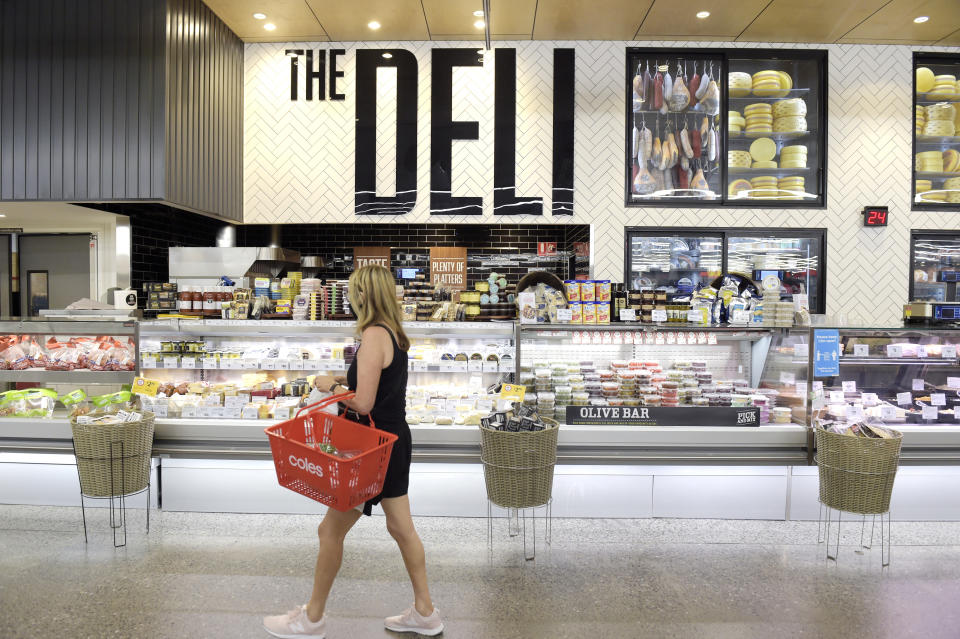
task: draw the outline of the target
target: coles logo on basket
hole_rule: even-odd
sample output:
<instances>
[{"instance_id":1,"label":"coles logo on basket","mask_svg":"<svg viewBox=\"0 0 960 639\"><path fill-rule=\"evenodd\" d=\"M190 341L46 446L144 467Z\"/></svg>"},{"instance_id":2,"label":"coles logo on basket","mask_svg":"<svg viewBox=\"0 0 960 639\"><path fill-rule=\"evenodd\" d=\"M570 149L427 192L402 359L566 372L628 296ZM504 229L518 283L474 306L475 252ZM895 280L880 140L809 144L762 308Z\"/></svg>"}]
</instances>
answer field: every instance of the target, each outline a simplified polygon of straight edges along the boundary
<instances>
[{"instance_id":1,"label":"coles logo on basket","mask_svg":"<svg viewBox=\"0 0 960 639\"><path fill-rule=\"evenodd\" d=\"M288 460L290 464L300 469L315 475L319 477L323 477L323 473L322 468L304 458L300 458L290 455Z\"/></svg>"}]
</instances>

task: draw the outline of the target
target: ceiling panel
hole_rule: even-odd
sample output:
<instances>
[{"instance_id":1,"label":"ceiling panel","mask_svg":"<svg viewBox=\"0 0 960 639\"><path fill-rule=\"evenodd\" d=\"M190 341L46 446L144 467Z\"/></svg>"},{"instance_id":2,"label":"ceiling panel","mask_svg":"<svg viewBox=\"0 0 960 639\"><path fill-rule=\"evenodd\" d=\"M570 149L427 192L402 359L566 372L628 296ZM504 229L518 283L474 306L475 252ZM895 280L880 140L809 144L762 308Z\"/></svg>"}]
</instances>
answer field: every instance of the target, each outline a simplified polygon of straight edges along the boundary
<instances>
[{"instance_id":1,"label":"ceiling panel","mask_svg":"<svg viewBox=\"0 0 960 639\"><path fill-rule=\"evenodd\" d=\"M738 40L769 42L832 42L843 36L890 0L801 0L773 0L770 4L744 32Z\"/></svg>"},{"instance_id":2,"label":"ceiling panel","mask_svg":"<svg viewBox=\"0 0 960 639\"><path fill-rule=\"evenodd\" d=\"M949 35L936 43L942 45L947 45L960 46L960 28L958 30Z\"/></svg>"},{"instance_id":3,"label":"ceiling panel","mask_svg":"<svg viewBox=\"0 0 960 639\"><path fill-rule=\"evenodd\" d=\"M334 41L379 40L430 40L420 0L306 0L329 36ZM368 22L377 20L382 27L374 31L367 27Z\"/></svg>"},{"instance_id":4,"label":"ceiling panel","mask_svg":"<svg viewBox=\"0 0 960 639\"><path fill-rule=\"evenodd\" d=\"M769 0L740 0L734 4L727 0L655 0L640 29L636 39L671 39L671 36L694 36L698 39L710 40L718 36L737 37L757 15L769 4ZM704 19L697 18L696 13L706 10L711 15Z\"/></svg>"},{"instance_id":5,"label":"ceiling panel","mask_svg":"<svg viewBox=\"0 0 960 639\"><path fill-rule=\"evenodd\" d=\"M249 42L253 43L258 42L328 42L329 38L325 35L320 36L316 35L284 35L282 36L266 36L246 37L242 38L244 42Z\"/></svg>"},{"instance_id":6,"label":"ceiling panel","mask_svg":"<svg viewBox=\"0 0 960 639\"><path fill-rule=\"evenodd\" d=\"M432 39L434 42L451 41L474 41L482 45L484 44L484 38L482 34L432 34ZM491 35L491 41L527 41L531 40L530 33L524 34L501 34Z\"/></svg>"},{"instance_id":7,"label":"ceiling panel","mask_svg":"<svg viewBox=\"0 0 960 639\"><path fill-rule=\"evenodd\" d=\"M429 30L433 39L438 39L438 34L454 34L467 35L477 32L482 39L483 30L474 28L474 24L479 18L473 15L474 11L482 10L482 0L423 0L423 5ZM537 2L533 0L491 0L491 34L526 34L528 38L532 32Z\"/></svg>"},{"instance_id":8,"label":"ceiling panel","mask_svg":"<svg viewBox=\"0 0 960 639\"><path fill-rule=\"evenodd\" d=\"M538 0L534 29L534 38L540 40L632 40L653 0Z\"/></svg>"},{"instance_id":9,"label":"ceiling panel","mask_svg":"<svg viewBox=\"0 0 960 639\"><path fill-rule=\"evenodd\" d=\"M847 34L847 38L898 39L917 41L936 41L946 37L955 31L960 25L960 0L892 0ZM914 23L913 19L919 16L929 16L929 21L920 24Z\"/></svg>"},{"instance_id":10,"label":"ceiling panel","mask_svg":"<svg viewBox=\"0 0 960 639\"><path fill-rule=\"evenodd\" d=\"M245 40L254 41L283 41L295 38L325 40L327 35L304 0L203 0L207 5L219 16L236 35ZM270 33L263 28L265 23L273 23L278 28ZM266 20L258 20L252 17L255 12L261 12L267 15Z\"/></svg>"}]
</instances>

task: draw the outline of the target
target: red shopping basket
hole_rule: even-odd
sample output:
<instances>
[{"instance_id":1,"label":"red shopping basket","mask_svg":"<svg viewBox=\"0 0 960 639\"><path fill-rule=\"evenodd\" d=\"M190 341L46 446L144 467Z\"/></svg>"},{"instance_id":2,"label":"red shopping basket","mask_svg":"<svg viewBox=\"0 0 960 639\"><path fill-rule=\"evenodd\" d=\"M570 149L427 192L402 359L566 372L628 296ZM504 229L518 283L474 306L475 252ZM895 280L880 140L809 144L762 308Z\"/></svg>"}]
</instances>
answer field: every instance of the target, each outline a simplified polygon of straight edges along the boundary
<instances>
[{"instance_id":1,"label":"red shopping basket","mask_svg":"<svg viewBox=\"0 0 960 639\"><path fill-rule=\"evenodd\" d=\"M347 511L382 493L385 476L396 435L374 428L372 419L369 427L338 416L325 413L320 410L343 399L351 398L354 393L345 393L300 409L294 418L266 428L265 432L269 438L279 484L339 511ZM316 447L322 444L331 444L339 451L351 451L355 453L350 459L329 454Z\"/></svg>"}]
</instances>

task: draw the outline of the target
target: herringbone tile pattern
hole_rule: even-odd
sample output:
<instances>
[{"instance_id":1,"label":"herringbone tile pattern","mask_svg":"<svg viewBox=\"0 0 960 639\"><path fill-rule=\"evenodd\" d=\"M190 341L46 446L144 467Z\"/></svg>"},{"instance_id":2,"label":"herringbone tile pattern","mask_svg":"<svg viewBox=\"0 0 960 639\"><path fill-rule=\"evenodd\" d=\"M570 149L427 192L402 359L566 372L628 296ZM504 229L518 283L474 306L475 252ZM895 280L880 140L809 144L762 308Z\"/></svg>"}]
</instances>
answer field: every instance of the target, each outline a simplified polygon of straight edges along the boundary
<instances>
[{"instance_id":1,"label":"herringbone tile pattern","mask_svg":"<svg viewBox=\"0 0 960 639\"><path fill-rule=\"evenodd\" d=\"M625 46L725 47L731 43L611 42L498 42L517 48L517 194L544 197L544 211L550 211L552 163L552 50L569 45L577 50L575 209L574 217L510 217L508 222L593 223L595 276L620 280L623 276L624 226L669 226L824 227L828 229L827 313L845 313L849 321L885 325L896 322L907 294L910 228L960 228L960 214L910 212L911 122L911 47L885 45L825 45L829 53L828 207L824 210L626 208L623 204ZM244 218L247 223L361 222L504 222L492 213L494 56L487 56L483 67L458 69L454 74L453 118L480 122L480 140L454 142L452 183L455 196L484 196L483 217L429 215L431 50L444 43L383 43L412 50L419 60L418 203L410 216L356 217L353 212L354 112L354 45L346 45L340 90L348 95L344 102L289 101L289 59L284 56L285 44L269 43L246 45ZM394 193L395 75L384 70L378 97L378 187L382 196ZM863 229L859 212L867 204L891 206L891 223L886 229Z\"/></svg>"}]
</instances>

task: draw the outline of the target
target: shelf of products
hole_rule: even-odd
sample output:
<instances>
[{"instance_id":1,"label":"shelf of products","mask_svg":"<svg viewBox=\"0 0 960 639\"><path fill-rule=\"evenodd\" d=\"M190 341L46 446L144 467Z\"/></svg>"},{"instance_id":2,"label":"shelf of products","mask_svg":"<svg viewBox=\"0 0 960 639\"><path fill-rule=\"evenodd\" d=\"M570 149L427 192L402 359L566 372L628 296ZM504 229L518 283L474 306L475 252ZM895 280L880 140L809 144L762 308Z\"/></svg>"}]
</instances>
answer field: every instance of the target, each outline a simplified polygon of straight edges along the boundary
<instances>
[{"instance_id":1,"label":"shelf of products","mask_svg":"<svg viewBox=\"0 0 960 639\"><path fill-rule=\"evenodd\" d=\"M626 231L625 281L634 289L652 288L665 294L665 302L687 301L698 288L711 286L723 273L739 274L752 281L759 282L772 275L780 280L780 298L782 302L793 301L794 294L807 295L810 313L823 313L825 305L825 281L826 230L822 229L795 230L791 229L721 229L628 227Z\"/></svg>"},{"instance_id":2,"label":"shelf of products","mask_svg":"<svg viewBox=\"0 0 960 639\"><path fill-rule=\"evenodd\" d=\"M627 159L626 205L667 204L690 206L713 200L720 206L747 206L822 207L825 203L825 117L826 52L821 50L714 50L691 56L687 50L631 49L627 53L628 78ZM698 95L707 79L706 96L717 94L720 99L689 100L689 86L696 86Z\"/></svg>"},{"instance_id":3,"label":"shelf of products","mask_svg":"<svg viewBox=\"0 0 960 639\"><path fill-rule=\"evenodd\" d=\"M957 288L960 281L960 233L944 231L918 231L911 231L911 272L909 296L911 301L948 303L960 301Z\"/></svg>"},{"instance_id":4,"label":"shelf of products","mask_svg":"<svg viewBox=\"0 0 960 639\"><path fill-rule=\"evenodd\" d=\"M912 190L913 209L940 209L957 210L960 204L960 121L960 55L918 53L914 52L914 160Z\"/></svg>"}]
</instances>

